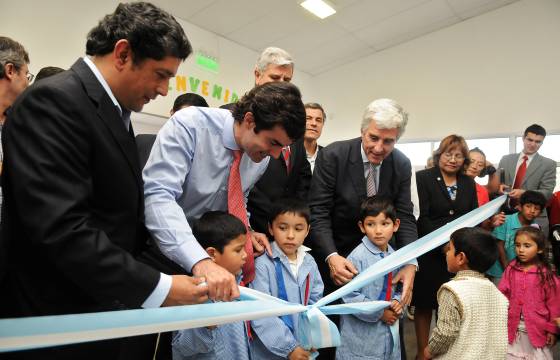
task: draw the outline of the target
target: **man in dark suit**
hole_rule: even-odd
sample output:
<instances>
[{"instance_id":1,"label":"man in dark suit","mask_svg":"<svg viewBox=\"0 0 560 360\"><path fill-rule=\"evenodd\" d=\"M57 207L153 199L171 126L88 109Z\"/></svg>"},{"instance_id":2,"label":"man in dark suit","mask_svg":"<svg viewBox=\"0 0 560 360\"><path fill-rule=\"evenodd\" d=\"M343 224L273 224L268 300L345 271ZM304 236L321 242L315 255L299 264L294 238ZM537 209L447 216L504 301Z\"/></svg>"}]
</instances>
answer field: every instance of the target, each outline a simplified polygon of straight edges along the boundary
<instances>
[{"instance_id":1,"label":"man in dark suit","mask_svg":"<svg viewBox=\"0 0 560 360\"><path fill-rule=\"evenodd\" d=\"M0 286L0 317L18 317L106 311L121 309L199 303L207 299L207 286L199 286L203 280L181 275L166 275L136 259L144 249L146 237L142 178L130 118L130 111L140 111L145 104L159 95L167 95L169 79L174 76L180 64L193 50L182 28L171 15L148 3L128 3L119 5L113 14L107 16L89 33L86 48L87 57L77 60L70 70L43 80L30 88L18 98L8 119L4 135L5 161L3 179L5 195L5 211L3 219L3 241L7 241L8 253L7 273ZM138 338L125 338L8 354L12 357L47 359L101 359L152 358L154 347L143 353Z\"/></svg>"},{"instance_id":2,"label":"man in dark suit","mask_svg":"<svg viewBox=\"0 0 560 360\"><path fill-rule=\"evenodd\" d=\"M417 234L410 189L411 181L411 164L408 158L394 147L398 139L404 131L407 121L407 115L398 103L388 99L380 99L373 102L366 108L361 129L361 137L349 140L332 143L319 152L309 195L311 211L311 244L318 263L322 268L326 291L332 291L337 286L349 282L357 273L355 267L346 258L349 254L360 242L363 236L358 226L360 205L367 196L378 194L390 197L394 202L401 224L396 236L396 248L400 248L416 240ZM416 266L408 265L395 277L395 281L403 281L403 303L409 303Z\"/></svg>"},{"instance_id":3,"label":"man in dark suit","mask_svg":"<svg viewBox=\"0 0 560 360\"><path fill-rule=\"evenodd\" d=\"M304 144L306 152L306 156L311 168L311 172L313 173L315 163L318 153L323 147L318 145L317 141L321 136L323 127L326 120L326 115L324 110L320 104L316 103L305 103L306 115L306 129L304 137Z\"/></svg>"},{"instance_id":4,"label":"man in dark suit","mask_svg":"<svg viewBox=\"0 0 560 360\"><path fill-rule=\"evenodd\" d=\"M6 117L7 111L19 95L26 89L33 77L28 68L29 60L29 55L23 46L19 43L11 38L0 36L0 177L2 173L3 158L2 143L2 130ZM6 251L3 247L0 235L0 282L4 274L6 265ZM0 182L0 217L1 219L2 195L2 188Z\"/></svg>"},{"instance_id":5,"label":"man in dark suit","mask_svg":"<svg viewBox=\"0 0 560 360\"><path fill-rule=\"evenodd\" d=\"M272 203L278 199L286 197L293 197L306 200L311 178L311 171L302 139L283 149L282 155L277 159L271 157L267 170L255 185L249 195L247 206L248 211L251 215L250 220L251 227L257 232L268 234L268 213L272 207ZM281 81L290 82L293 76L293 62L291 56L285 51L279 48L269 47L262 52L257 61L254 72L255 78L255 85Z\"/></svg>"}]
</instances>

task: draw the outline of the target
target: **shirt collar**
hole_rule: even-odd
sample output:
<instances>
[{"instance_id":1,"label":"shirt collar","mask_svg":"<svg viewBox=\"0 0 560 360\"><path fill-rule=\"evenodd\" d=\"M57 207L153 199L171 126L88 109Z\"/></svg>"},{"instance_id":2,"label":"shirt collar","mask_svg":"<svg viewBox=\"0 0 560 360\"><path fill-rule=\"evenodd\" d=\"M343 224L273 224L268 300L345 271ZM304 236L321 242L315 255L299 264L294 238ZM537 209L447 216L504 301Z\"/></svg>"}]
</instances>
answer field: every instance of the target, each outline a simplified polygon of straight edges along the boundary
<instances>
[{"instance_id":1,"label":"shirt collar","mask_svg":"<svg viewBox=\"0 0 560 360\"><path fill-rule=\"evenodd\" d=\"M119 110L119 114L123 115L123 111L119 103L115 97L108 84L99 70L93 62L87 55L83 59L84 61L88 66L91 70L106 92L114 104Z\"/></svg>"},{"instance_id":2,"label":"shirt collar","mask_svg":"<svg viewBox=\"0 0 560 360\"><path fill-rule=\"evenodd\" d=\"M223 143L225 147L231 150L241 150L235 140L234 132L234 128L235 124L232 114L230 110L223 109L224 112L228 112L225 115L224 129L223 127L222 137Z\"/></svg>"},{"instance_id":3,"label":"shirt collar","mask_svg":"<svg viewBox=\"0 0 560 360\"><path fill-rule=\"evenodd\" d=\"M533 266L527 269L524 268L521 263L518 262L517 258L515 258L512 262L512 266L513 268L522 272L533 273L538 273L538 269L539 270L537 266ZM545 270L543 269L543 271L547 271Z\"/></svg>"},{"instance_id":4,"label":"shirt collar","mask_svg":"<svg viewBox=\"0 0 560 360\"><path fill-rule=\"evenodd\" d=\"M316 160L318 154L319 148L318 150L318 145L313 155L310 155L306 150L306 156L308 160Z\"/></svg>"},{"instance_id":5,"label":"shirt collar","mask_svg":"<svg viewBox=\"0 0 560 360\"><path fill-rule=\"evenodd\" d=\"M273 258L277 258L284 259L287 261L289 260L287 256L280 248L274 240L271 244ZM302 245L298 248L297 253L297 261L299 262L304 257L305 253L311 250L311 249L303 245Z\"/></svg>"},{"instance_id":6,"label":"shirt collar","mask_svg":"<svg viewBox=\"0 0 560 360\"><path fill-rule=\"evenodd\" d=\"M485 275L477 271L471 270L462 270L458 272L457 271L455 278L462 277L472 277L484 279L486 278Z\"/></svg>"},{"instance_id":7,"label":"shirt collar","mask_svg":"<svg viewBox=\"0 0 560 360\"><path fill-rule=\"evenodd\" d=\"M529 162L534 158L537 153L537 152L534 153L530 155L525 154L522 150L518 158L518 162L521 162L523 157L526 156L527 156L528 159L526 160Z\"/></svg>"},{"instance_id":8,"label":"shirt collar","mask_svg":"<svg viewBox=\"0 0 560 360\"><path fill-rule=\"evenodd\" d=\"M368 250L372 253L377 255L383 253L385 253L369 240L367 236L362 237L362 242ZM394 251L390 245L388 243L387 254L391 254Z\"/></svg>"},{"instance_id":9,"label":"shirt collar","mask_svg":"<svg viewBox=\"0 0 560 360\"><path fill-rule=\"evenodd\" d=\"M363 141L362 143L361 141L360 146L361 155L363 163L369 163L369 161L365 152L363 148ZM380 164L375 164L377 165L371 164L375 167L380 167L383 161L381 161Z\"/></svg>"}]
</instances>

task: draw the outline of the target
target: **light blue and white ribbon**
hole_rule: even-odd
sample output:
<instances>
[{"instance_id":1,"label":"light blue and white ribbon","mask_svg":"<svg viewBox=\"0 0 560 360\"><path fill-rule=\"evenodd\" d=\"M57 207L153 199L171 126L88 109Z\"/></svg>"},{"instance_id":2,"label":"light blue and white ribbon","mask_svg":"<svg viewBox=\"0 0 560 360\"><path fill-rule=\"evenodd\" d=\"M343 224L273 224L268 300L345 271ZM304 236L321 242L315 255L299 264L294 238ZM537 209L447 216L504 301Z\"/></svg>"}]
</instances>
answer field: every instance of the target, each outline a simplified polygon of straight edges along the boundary
<instances>
[{"instance_id":1,"label":"light blue and white ribbon","mask_svg":"<svg viewBox=\"0 0 560 360\"><path fill-rule=\"evenodd\" d=\"M287 302L251 289L241 288L240 301L225 303L214 303L151 309L130 310L68 315L47 316L0 320L0 352L38 348L101 340L222 324L245 320L301 313L298 334L303 346L316 349L340 345L340 336L336 327L326 316L332 314L348 314L377 311L388 306L389 302L381 301L334 305L328 304L348 294L365 286L374 280L447 242L451 233L460 228L474 226L496 213L507 197L502 196L483 206L478 208L386 257L361 273L349 283L312 305L306 306ZM392 326L393 337L398 331Z\"/></svg>"}]
</instances>

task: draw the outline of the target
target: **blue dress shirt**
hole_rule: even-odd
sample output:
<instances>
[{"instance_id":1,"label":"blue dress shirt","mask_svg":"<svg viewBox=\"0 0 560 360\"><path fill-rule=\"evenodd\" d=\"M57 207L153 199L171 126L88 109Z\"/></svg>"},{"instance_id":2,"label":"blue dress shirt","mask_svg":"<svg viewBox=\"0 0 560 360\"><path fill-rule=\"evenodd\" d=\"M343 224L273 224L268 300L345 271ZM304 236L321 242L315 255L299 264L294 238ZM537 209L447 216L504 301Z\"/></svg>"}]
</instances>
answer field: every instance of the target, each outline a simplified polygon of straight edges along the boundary
<instances>
[{"instance_id":1,"label":"blue dress shirt","mask_svg":"<svg viewBox=\"0 0 560 360\"><path fill-rule=\"evenodd\" d=\"M191 106L175 113L159 132L143 172L145 203L145 218L147 227L165 255L190 272L195 264L208 256L193 235L188 221L198 218L208 211L215 210L227 211L227 187L230 170L233 160L232 150L240 150L234 138L234 120L229 109L201 108ZM246 199L250 190L265 171L269 161L268 157L259 163L254 162L244 153L240 165L242 187Z\"/></svg>"}]
</instances>

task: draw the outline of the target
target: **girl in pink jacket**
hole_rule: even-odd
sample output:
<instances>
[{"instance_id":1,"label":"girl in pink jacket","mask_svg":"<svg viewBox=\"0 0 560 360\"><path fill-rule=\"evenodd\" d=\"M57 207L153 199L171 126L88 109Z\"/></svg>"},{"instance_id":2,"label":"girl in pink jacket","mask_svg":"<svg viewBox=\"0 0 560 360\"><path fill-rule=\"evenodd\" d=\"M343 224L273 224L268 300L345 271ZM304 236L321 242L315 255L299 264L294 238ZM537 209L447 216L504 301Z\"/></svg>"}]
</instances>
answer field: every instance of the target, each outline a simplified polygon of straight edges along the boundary
<instances>
[{"instance_id":1,"label":"girl in pink jacket","mask_svg":"<svg viewBox=\"0 0 560 360\"><path fill-rule=\"evenodd\" d=\"M518 230L515 239L516 258L507 267L499 284L499 290L509 299L508 324L508 352L507 359L553 359L551 349L556 342L557 329L554 319L560 316L560 281L551 269L545 253L545 237L539 229L528 226Z\"/></svg>"}]
</instances>

